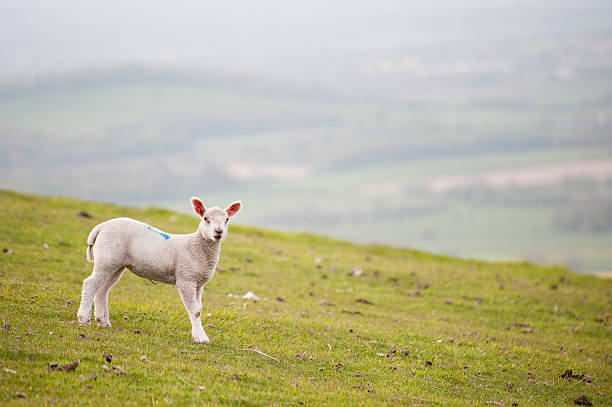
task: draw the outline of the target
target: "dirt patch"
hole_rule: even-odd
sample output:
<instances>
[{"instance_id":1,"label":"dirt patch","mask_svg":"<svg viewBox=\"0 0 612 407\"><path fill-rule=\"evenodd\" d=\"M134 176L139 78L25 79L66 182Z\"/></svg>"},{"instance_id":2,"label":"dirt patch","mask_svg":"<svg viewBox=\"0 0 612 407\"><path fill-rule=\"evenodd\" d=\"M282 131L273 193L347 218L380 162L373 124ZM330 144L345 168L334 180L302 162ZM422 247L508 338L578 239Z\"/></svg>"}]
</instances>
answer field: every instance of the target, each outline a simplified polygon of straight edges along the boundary
<instances>
[{"instance_id":1,"label":"dirt patch","mask_svg":"<svg viewBox=\"0 0 612 407\"><path fill-rule=\"evenodd\" d=\"M513 187L532 187L548 185L557 185L568 179L590 179L600 182L612 179L612 160L607 159L595 161L593 160L533 167L527 167L501 171L489 171L475 174L442 176L435 178L428 183L426 188L435 193L444 193L458 189L465 189L482 186L498 189Z\"/></svg>"},{"instance_id":2,"label":"dirt patch","mask_svg":"<svg viewBox=\"0 0 612 407\"><path fill-rule=\"evenodd\" d=\"M574 400L574 404L579 405L591 406L593 405L592 403L586 396L582 395Z\"/></svg>"},{"instance_id":3,"label":"dirt patch","mask_svg":"<svg viewBox=\"0 0 612 407\"><path fill-rule=\"evenodd\" d=\"M597 277L609 279L612 279L612 271L599 271L594 273Z\"/></svg>"},{"instance_id":4,"label":"dirt patch","mask_svg":"<svg viewBox=\"0 0 612 407\"><path fill-rule=\"evenodd\" d=\"M68 364L63 365L59 365L59 364L55 362L48 365L47 368L50 372L55 371L74 372L81 362L78 358L76 361Z\"/></svg>"},{"instance_id":5,"label":"dirt patch","mask_svg":"<svg viewBox=\"0 0 612 407\"><path fill-rule=\"evenodd\" d=\"M342 314L343 313L354 315L361 315L363 314L359 311L342 310Z\"/></svg>"},{"instance_id":6,"label":"dirt patch","mask_svg":"<svg viewBox=\"0 0 612 407\"><path fill-rule=\"evenodd\" d=\"M567 369L560 377L565 379L568 381L576 380L578 381L582 381L586 383L591 383L591 379L583 374L574 374L572 369Z\"/></svg>"},{"instance_id":7,"label":"dirt patch","mask_svg":"<svg viewBox=\"0 0 612 407\"><path fill-rule=\"evenodd\" d=\"M294 179L298 179L307 177L311 174L311 170L308 166L285 163L246 163L242 161L226 163L223 167L229 177L236 180L279 179L289 180Z\"/></svg>"}]
</instances>

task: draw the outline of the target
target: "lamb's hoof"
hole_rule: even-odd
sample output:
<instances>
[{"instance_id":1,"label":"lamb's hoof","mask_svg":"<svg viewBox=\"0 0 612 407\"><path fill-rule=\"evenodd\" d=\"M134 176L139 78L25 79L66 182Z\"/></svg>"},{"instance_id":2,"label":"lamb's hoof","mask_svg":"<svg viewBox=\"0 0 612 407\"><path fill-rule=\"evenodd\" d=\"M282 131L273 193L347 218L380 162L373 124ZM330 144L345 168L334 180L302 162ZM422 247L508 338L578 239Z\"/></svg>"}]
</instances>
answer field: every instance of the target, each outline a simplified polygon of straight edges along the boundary
<instances>
[{"instance_id":1,"label":"lamb's hoof","mask_svg":"<svg viewBox=\"0 0 612 407\"><path fill-rule=\"evenodd\" d=\"M77 314L78 321L80 325L84 326L88 326L91 324L91 320L86 317L79 314Z\"/></svg>"},{"instance_id":2,"label":"lamb's hoof","mask_svg":"<svg viewBox=\"0 0 612 407\"><path fill-rule=\"evenodd\" d=\"M97 321L98 326L103 327L101 328L111 327L111 325L110 321L103 321L102 319L98 318L96 318L96 323Z\"/></svg>"},{"instance_id":3,"label":"lamb's hoof","mask_svg":"<svg viewBox=\"0 0 612 407\"><path fill-rule=\"evenodd\" d=\"M192 335L192 340L197 343L210 343L210 339L204 334L205 335L198 335L196 336Z\"/></svg>"}]
</instances>

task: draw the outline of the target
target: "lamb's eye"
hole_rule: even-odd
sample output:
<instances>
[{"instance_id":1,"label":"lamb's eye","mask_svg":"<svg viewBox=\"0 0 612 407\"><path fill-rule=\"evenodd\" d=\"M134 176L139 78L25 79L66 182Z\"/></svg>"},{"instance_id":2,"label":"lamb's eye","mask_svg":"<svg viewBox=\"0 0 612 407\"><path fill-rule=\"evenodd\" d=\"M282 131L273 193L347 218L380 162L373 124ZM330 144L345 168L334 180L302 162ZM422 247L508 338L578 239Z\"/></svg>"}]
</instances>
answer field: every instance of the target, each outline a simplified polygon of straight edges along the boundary
<instances>
[{"instance_id":1,"label":"lamb's eye","mask_svg":"<svg viewBox=\"0 0 612 407\"><path fill-rule=\"evenodd\" d=\"M207 222L209 222L209 218L207 217L206 217L203 219Z\"/></svg>"},{"instance_id":2,"label":"lamb's eye","mask_svg":"<svg viewBox=\"0 0 612 407\"><path fill-rule=\"evenodd\" d=\"M227 223L229 220L229 218L227 218L225 222Z\"/></svg>"}]
</instances>

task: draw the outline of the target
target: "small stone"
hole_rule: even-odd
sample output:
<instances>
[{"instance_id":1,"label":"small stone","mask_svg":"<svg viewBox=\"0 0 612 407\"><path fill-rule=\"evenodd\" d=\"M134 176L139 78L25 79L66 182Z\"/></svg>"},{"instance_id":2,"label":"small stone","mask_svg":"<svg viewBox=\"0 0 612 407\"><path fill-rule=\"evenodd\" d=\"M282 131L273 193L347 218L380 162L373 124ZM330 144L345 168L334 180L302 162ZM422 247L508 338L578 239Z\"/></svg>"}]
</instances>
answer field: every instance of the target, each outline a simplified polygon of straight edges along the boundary
<instances>
[{"instance_id":1,"label":"small stone","mask_svg":"<svg viewBox=\"0 0 612 407\"><path fill-rule=\"evenodd\" d=\"M358 276L362 275L363 272L361 268L357 267L355 267L347 273L347 275L352 276Z\"/></svg>"},{"instance_id":2,"label":"small stone","mask_svg":"<svg viewBox=\"0 0 612 407\"><path fill-rule=\"evenodd\" d=\"M122 366L113 366L112 368L114 372L118 375L126 375L126 373Z\"/></svg>"},{"instance_id":3,"label":"small stone","mask_svg":"<svg viewBox=\"0 0 612 407\"><path fill-rule=\"evenodd\" d=\"M530 333L534 332L534 328L532 327L526 327L522 329L522 332L525 333Z\"/></svg>"},{"instance_id":4,"label":"small stone","mask_svg":"<svg viewBox=\"0 0 612 407\"><path fill-rule=\"evenodd\" d=\"M27 397L25 393L18 391L14 394L19 398L25 398Z\"/></svg>"}]
</instances>

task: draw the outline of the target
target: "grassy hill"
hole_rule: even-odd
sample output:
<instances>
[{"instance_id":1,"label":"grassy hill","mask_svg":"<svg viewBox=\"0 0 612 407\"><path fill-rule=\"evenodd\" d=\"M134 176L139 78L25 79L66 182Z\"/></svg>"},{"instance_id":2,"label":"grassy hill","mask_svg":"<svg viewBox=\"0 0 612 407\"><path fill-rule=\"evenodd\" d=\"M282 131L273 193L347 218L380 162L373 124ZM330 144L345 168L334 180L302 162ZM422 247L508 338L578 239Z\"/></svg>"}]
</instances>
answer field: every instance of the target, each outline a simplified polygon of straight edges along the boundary
<instances>
[{"instance_id":1,"label":"grassy hill","mask_svg":"<svg viewBox=\"0 0 612 407\"><path fill-rule=\"evenodd\" d=\"M136 218L173 233L195 231L196 218L154 208L131 208L59 198L47 198L0 191L0 341L0 405L239 405L243 406L296 405L419 405L570 406L583 394L596 405L612 405L612 342L609 321L612 302L612 281L576 274L562 268L546 268L524 263L493 263L468 261L382 246L360 246L313 235L283 233L232 225L223 246L218 271L203 294L205 330L213 343L199 346L190 342L190 323L174 286L150 283L127 272L110 295L111 328L81 327L75 323L82 280L92 271L85 259L86 237L93 225L119 215ZM50 370L47 365L72 363L78 359L80 363L74 372ZM235 297L251 290L262 299L256 302ZM585 379L560 378L568 368ZM348 275L356 266L363 271L361 275ZM275 360L248 349L264 352ZM102 354L113 355L110 363ZM82 210L92 217L79 216Z\"/></svg>"}]
</instances>

